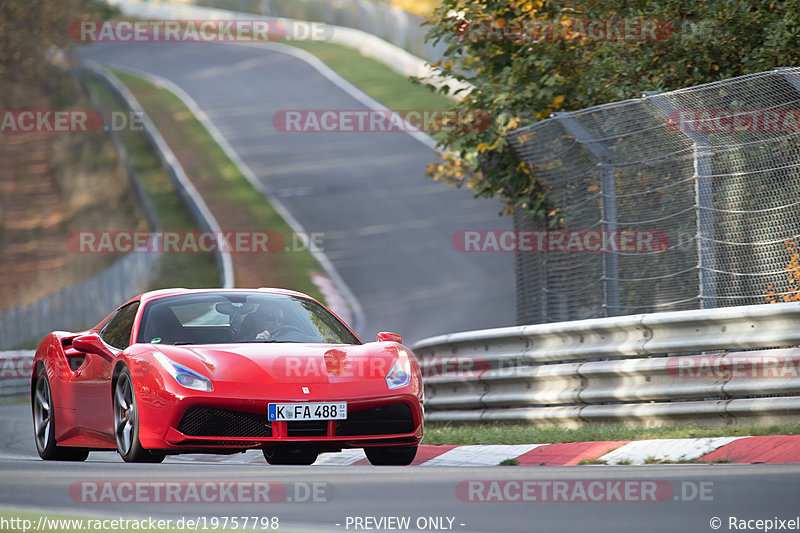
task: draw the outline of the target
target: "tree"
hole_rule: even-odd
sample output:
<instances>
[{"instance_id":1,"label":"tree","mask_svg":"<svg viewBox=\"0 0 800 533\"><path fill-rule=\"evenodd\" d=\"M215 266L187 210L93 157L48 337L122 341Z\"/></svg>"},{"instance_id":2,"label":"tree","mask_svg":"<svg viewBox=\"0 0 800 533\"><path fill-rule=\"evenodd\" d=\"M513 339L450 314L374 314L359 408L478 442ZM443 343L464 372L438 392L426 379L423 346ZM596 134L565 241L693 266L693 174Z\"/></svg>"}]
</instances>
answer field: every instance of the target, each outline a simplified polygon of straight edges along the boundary
<instances>
[{"instance_id":1,"label":"tree","mask_svg":"<svg viewBox=\"0 0 800 533\"><path fill-rule=\"evenodd\" d=\"M542 219L547 215L545 194L528 169L513 156L502 134L547 117L554 111L571 110L640 96L643 90L671 90L800 63L800 0L773 1L709 0L597 0L552 2L541 0L445 0L426 23L431 26L427 37L430 42L448 44L444 58L434 65L443 73L475 86L454 106L458 112L488 112L490 126L472 131L443 133L440 144L452 153L429 167L428 176L470 188L478 196L499 196L507 205L523 207L532 217ZM600 20L603 36L589 25ZM639 30L625 34L626 20L633 27Z\"/></svg>"},{"instance_id":2,"label":"tree","mask_svg":"<svg viewBox=\"0 0 800 533\"><path fill-rule=\"evenodd\" d=\"M75 44L70 38L67 31L70 23L77 20L105 18L109 13L110 9L94 0L3 0L0 4L0 96L0 103L4 106L24 105L35 97L37 92L48 93L58 92L56 88L63 88L64 74L56 68L63 60L63 51Z\"/></svg>"}]
</instances>

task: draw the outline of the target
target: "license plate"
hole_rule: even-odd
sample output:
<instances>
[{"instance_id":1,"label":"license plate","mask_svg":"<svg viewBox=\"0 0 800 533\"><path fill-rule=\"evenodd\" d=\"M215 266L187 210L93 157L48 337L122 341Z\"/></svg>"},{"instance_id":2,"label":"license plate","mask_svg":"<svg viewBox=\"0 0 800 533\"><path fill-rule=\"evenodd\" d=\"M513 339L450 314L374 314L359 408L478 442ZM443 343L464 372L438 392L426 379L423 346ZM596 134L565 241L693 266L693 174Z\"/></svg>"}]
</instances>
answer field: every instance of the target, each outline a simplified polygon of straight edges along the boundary
<instances>
[{"instance_id":1,"label":"license plate","mask_svg":"<svg viewBox=\"0 0 800 533\"><path fill-rule=\"evenodd\" d=\"M347 417L347 402L304 402L300 403L268 403L268 421L294 421L298 420L302 421L311 420L345 420Z\"/></svg>"}]
</instances>

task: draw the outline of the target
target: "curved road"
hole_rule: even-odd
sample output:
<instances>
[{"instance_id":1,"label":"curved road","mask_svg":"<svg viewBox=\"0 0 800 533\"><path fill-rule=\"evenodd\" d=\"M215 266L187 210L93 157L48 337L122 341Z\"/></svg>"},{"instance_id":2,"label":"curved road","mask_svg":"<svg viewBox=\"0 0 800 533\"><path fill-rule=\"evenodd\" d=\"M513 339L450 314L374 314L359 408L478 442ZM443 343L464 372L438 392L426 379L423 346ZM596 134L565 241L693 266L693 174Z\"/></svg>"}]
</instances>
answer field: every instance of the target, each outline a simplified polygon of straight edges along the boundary
<instances>
[{"instance_id":1,"label":"curved road","mask_svg":"<svg viewBox=\"0 0 800 533\"><path fill-rule=\"evenodd\" d=\"M497 217L502 205L496 200L474 199L468 191L455 189L425 178L426 165L438 159L435 152L405 133L282 133L272 126L273 115L280 110L358 110L367 108L308 64L272 45L254 46L195 43L106 43L80 49L81 57L103 63L142 70L166 78L186 91L198 104L273 197L278 197L308 232L324 232L326 254L363 307L366 323L361 332L369 340L379 329L401 332L410 344L421 338L445 333L515 324L514 258L512 253L465 254L454 250L451 241L455 231L466 229L510 229L509 217Z\"/></svg>"}]
</instances>

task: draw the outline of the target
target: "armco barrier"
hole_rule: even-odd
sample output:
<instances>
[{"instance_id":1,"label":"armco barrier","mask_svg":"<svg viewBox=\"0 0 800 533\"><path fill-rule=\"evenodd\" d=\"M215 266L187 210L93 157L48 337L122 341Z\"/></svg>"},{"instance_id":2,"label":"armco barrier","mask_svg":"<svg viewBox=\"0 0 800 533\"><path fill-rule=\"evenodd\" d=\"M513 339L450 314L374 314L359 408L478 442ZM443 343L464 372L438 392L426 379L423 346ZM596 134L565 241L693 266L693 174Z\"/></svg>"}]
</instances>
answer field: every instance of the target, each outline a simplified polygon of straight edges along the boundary
<instances>
[{"instance_id":1,"label":"armco barrier","mask_svg":"<svg viewBox=\"0 0 800 533\"><path fill-rule=\"evenodd\" d=\"M741 423L766 424L800 421L800 348L779 348L800 343L800 302L630 316L459 333L422 340L413 347L424 373L427 421L507 421L573 427L595 422L615 423L636 426L653 426L671 423L695 423L725 425ZM28 353L0 354L0 396L24 393L26 384L18 375L32 354ZM719 374L712 368L700 366L684 376L680 363L690 357L722 361L726 372ZM749 363L739 364L741 360L769 361L752 376Z\"/></svg>"},{"instance_id":2,"label":"armco barrier","mask_svg":"<svg viewBox=\"0 0 800 533\"><path fill-rule=\"evenodd\" d=\"M121 259L109 268L82 282L27 305L9 309L0 314L0 349L12 349L36 344L46 334L54 329L79 330L95 324L126 299L148 288L154 272L161 259L161 253L132 253ZM109 71L97 65L88 64L75 70L81 80L88 75L96 77L124 102L129 111L142 115L144 132L199 229L219 233L220 227L187 177L174 154L133 96ZM229 251L217 251L216 256L222 287L229 288L234 286L232 262ZM140 200L147 200L137 180L132 166L119 140L112 135L134 190ZM158 221L148 200L142 202L144 211L152 228L158 230Z\"/></svg>"},{"instance_id":3,"label":"armco barrier","mask_svg":"<svg viewBox=\"0 0 800 533\"><path fill-rule=\"evenodd\" d=\"M401 75L419 77L436 86L447 85L451 88L447 97L458 101L471 89L470 85L452 78L441 76L438 71L428 65L443 56L445 46L441 44L435 47L424 42L425 28L419 26L423 19L397 8L386 5L375 4L367 0L347 0L343 2L288 0L268 3L260 2L232 2L221 0L170 2L153 2L133 0L105 0L110 4L119 8L124 15L153 20L161 19L190 20L231 20L235 19L280 20L287 24L311 22L319 23L330 42L358 50L361 54L379 61Z\"/></svg>"},{"instance_id":4,"label":"armco barrier","mask_svg":"<svg viewBox=\"0 0 800 533\"><path fill-rule=\"evenodd\" d=\"M161 259L161 253L128 254L105 270L75 285L62 290L29 304L5 310L0 315L0 350L36 345L49 332L56 329L83 329L95 324L111 311L113 307L136 293L146 289L156 272ZM125 148L116 132L110 129L109 134L115 146L129 185L136 195L152 230L160 230L158 220L144 192ZM108 119L108 115L94 96L89 92L94 106ZM4 395L3 388L5 381L0 382L0 395ZM80 72L76 71L81 82L85 83Z\"/></svg>"},{"instance_id":5,"label":"armco barrier","mask_svg":"<svg viewBox=\"0 0 800 533\"><path fill-rule=\"evenodd\" d=\"M541 425L577 426L591 422L603 422L650 426L687 421L708 424L756 423L763 424L800 420L800 349L785 347L800 344L800 302L674 312L502 328L445 335L420 341L413 347L423 369L426 397L426 419L432 421L515 421ZM679 365L696 364L689 370Z\"/></svg>"},{"instance_id":6,"label":"armco barrier","mask_svg":"<svg viewBox=\"0 0 800 533\"><path fill-rule=\"evenodd\" d=\"M160 133L131 92L108 70L94 62L85 62L83 68L99 79L114 95L121 100L130 112L142 117L143 132L147 138L173 184L181 200L199 229L219 234L222 230L215 218L185 173L178 160ZM234 284L234 277L231 254L225 250L216 250L215 257L220 275L220 283L222 288L232 288Z\"/></svg>"},{"instance_id":7,"label":"armco barrier","mask_svg":"<svg viewBox=\"0 0 800 533\"><path fill-rule=\"evenodd\" d=\"M5 397L19 396L28 394L30 390L33 356L33 351L17 351L15 352L0 352L0 398Z\"/></svg>"},{"instance_id":8,"label":"armco barrier","mask_svg":"<svg viewBox=\"0 0 800 533\"><path fill-rule=\"evenodd\" d=\"M145 289L152 279L152 272L160 260L160 254L145 254L133 253L116 262L109 268L74 286L65 289L30 304L6 310L0 314L0 348L7 349L36 345L46 334L55 329L72 330L80 330L95 324L128 298Z\"/></svg>"}]
</instances>

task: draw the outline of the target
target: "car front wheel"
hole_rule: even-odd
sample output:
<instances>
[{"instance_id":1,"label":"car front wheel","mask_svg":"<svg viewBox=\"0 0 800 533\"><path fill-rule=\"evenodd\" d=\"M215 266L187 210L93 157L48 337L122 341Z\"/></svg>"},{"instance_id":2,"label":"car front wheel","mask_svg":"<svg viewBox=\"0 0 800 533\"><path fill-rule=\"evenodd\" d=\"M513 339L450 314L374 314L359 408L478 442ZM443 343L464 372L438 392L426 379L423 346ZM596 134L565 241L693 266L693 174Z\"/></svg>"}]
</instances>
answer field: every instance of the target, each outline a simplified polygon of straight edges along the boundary
<instances>
[{"instance_id":1,"label":"car front wheel","mask_svg":"<svg viewBox=\"0 0 800 533\"><path fill-rule=\"evenodd\" d=\"M144 449L139 441L139 421L137 404L132 382L128 369L126 367L120 374L115 384L113 400L114 430L118 452L125 462L152 463L159 463L164 460L165 454L161 452Z\"/></svg>"}]
</instances>

